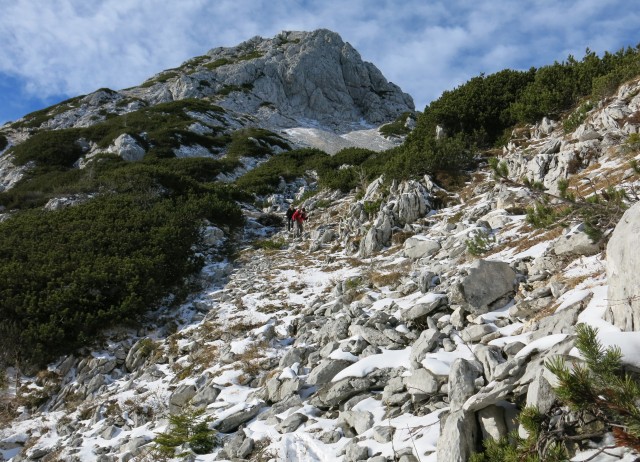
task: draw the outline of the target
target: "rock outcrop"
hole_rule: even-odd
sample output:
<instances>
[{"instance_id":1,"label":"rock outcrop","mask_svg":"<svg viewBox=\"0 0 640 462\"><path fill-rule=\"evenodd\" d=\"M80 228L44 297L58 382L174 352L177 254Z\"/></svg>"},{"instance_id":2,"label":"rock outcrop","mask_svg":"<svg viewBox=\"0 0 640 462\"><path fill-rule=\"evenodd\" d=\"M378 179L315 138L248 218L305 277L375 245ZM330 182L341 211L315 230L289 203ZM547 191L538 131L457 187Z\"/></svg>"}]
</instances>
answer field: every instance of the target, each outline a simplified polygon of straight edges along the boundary
<instances>
[{"instance_id":1,"label":"rock outcrop","mask_svg":"<svg viewBox=\"0 0 640 462\"><path fill-rule=\"evenodd\" d=\"M638 237L640 233L640 203L636 203L633 207L627 210L615 228L607 246L607 276L609 285L608 294L608 306L606 319L624 331L640 331L640 286L638 279L640 272L640 256L638 252Z\"/></svg>"}]
</instances>

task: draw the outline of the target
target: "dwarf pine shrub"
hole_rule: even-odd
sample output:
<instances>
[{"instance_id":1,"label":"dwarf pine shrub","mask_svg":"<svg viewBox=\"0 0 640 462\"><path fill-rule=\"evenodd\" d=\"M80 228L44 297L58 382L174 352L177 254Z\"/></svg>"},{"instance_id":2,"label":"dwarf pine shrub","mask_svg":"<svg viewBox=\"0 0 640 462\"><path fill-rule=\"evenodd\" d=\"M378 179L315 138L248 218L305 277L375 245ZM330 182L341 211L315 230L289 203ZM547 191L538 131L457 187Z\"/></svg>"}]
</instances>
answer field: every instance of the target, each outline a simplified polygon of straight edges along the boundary
<instances>
[{"instance_id":1,"label":"dwarf pine shrub","mask_svg":"<svg viewBox=\"0 0 640 462\"><path fill-rule=\"evenodd\" d=\"M576 346L584 359L584 363L574 363L570 368L560 356L546 361L546 367L557 376L559 383L555 391L561 401L569 405L573 410L588 413L605 425L607 430L612 431L618 445L640 450L640 408L636 405L640 399L640 379L637 375L625 370L622 363L622 352L618 346L604 348L597 336L598 330L586 324L579 324L576 329Z\"/></svg>"},{"instance_id":2,"label":"dwarf pine shrub","mask_svg":"<svg viewBox=\"0 0 640 462\"><path fill-rule=\"evenodd\" d=\"M196 411L188 410L180 414L169 416L169 427L166 432L158 434L154 441L155 445L155 449L160 456L168 457L172 458L177 457L185 457L189 455L189 449L197 454L209 454L216 446L216 431L209 428L209 424L210 418L204 416L204 410L198 410Z\"/></svg>"},{"instance_id":3,"label":"dwarf pine shrub","mask_svg":"<svg viewBox=\"0 0 640 462\"><path fill-rule=\"evenodd\" d=\"M489 233L485 231L481 230L476 230L473 234L471 238L465 241L468 253L477 257L481 256L487 253L495 243L495 237Z\"/></svg>"}]
</instances>

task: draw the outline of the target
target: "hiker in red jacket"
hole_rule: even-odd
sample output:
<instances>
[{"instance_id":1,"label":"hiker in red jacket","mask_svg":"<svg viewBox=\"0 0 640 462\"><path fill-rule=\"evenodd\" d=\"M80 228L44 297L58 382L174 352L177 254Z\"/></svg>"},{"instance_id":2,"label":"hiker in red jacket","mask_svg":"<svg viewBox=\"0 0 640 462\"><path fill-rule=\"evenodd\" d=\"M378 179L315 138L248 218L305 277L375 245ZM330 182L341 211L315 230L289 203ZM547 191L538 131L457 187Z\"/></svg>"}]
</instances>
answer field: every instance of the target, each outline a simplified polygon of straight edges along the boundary
<instances>
[{"instance_id":1,"label":"hiker in red jacket","mask_svg":"<svg viewBox=\"0 0 640 462\"><path fill-rule=\"evenodd\" d=\"M302 236L303 230L304 232L303 223L307 219L307 215L304 207L301 209L296 210L292 217L292 220L295 224L294 233L294 237Z\"/></svg>"}]
</instances>

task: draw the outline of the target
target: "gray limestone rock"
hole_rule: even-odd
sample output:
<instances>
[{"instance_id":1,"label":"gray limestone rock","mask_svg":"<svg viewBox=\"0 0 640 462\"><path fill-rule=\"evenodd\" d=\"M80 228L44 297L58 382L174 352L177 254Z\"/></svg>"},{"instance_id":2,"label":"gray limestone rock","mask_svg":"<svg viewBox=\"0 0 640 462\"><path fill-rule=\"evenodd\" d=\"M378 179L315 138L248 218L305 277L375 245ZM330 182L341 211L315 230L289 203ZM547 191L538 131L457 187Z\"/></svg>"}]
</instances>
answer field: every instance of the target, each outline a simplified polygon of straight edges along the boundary
<instances>
[{"instance_id":1,"label":"gray limestone rock","mask_svg":"<svg viewBox=\"0 0 640 462\"><path fill-rule=\"evenodd\" d=\"M552 387L544 376L544 370L540 370L539 374L535 378L529 385L527 390L526 403L529 406L535 406L542 414L549 412L557 397Z\"/></svg>"},{"instance_id":2,"label":"gray limestone rock","mask_svg":"<svg viewBox=\"0 0 640 462\"><path fill-rule=\"evenodd\" d=\"M303 364L308 354L308 349L304 348L293 347L287 350L287 351L281 359L279 363L280 367L289 367L296 363Z\"/></svg>"},{"instance_id":3,"label":"gray limestone rock","mask_svg":"<svg viewBox=\"0 0 640 462\"><path fill-rule=\"evenodd\" d=\"M450 371L448 384L449 392L448 391L450 407L454 411L461 408L465 401L475 393L476 387L476 381L482 374L482 364L477 361L470 361L459 358L452 363Z\"/></svg>"},{"instance_id":4,"label":"gray limestone rock","mask_svg":"<svg viewBox=\"0 0 640 462\"><path fill-rule=\"evenodd\" d=\"M344 462L359 462L369 459L368 448L364 446L360 446L354 439L345 446L345 455Z\"/></svg>"},{"instance_id":5,"label":"gray limestone rock","mask_svg":"<svg viewBox=\"0 0 640 462\"><path fill-rule=\"evenodd\" d=\"M625 331L640 331L640 284L638 284L638 274L640 274L640 255L638 251L638 235L640 235L640 203L636 203L626 211L616 226L607 246L607 262L608 298L609 304L605 316L606 320Z\"/></svg>"},{"instance_id":6,"label":"gray limestone rock","mask_svg":"<svg viewBox=\"0 0 640 462\"><path fill-rule=\"evenodd\" d=\"M581 255L588 256L596 254L600 252L599 245L593 241L586 233L584 224L580 224L570 230L560 237L552 244L551 248L554 253L559 256L568 255Z\"/></svg>"},{"instance_id":7,"label":"gray limestone rock","mask_svg":"<svg viewBox=\"0 0 640 462\"><path fill-rule=\"evenodd\" d=\"M189 403L192 398L196 395L197 391L195 385L191 384L182 384L177 387L170 396L169 401L170 409L172 413L178 413L185 406Z\"/></svg>"},{"instance_id":8,"label":"gray limestone rock","mask_svg":"<svg viewBox=\"0 0 640 462\"><path fill-rule=\"evenodd\" d=\"M349 329L349 333L352 335L357 335L361 337L370 344L374 346L387 346L393 343L391 339L378 330L373 328L352 324Z\"/></svg>"},{"instance_id":9,"label":"gray limestone rock","mask_svg":"<svg viewBox=\"0 0 640 462\"><path fill-rule=\"evenodd\" d=\"M312 385L322 385L331 381L339 372L352 364L352 362L345 360L324 359L314 368L313 368L307 379L307 384Z\"/></svg>"},{"instance_id":10,"label":"gray limestone rock","mask_svg":"<svg viewBox=\"0 0 640 462\"><path fill-rule=\"evenodd\" d=\"M468 274L461 282L463 296L470 309L476 314L480 314L488 311L493 303L512 293L515 289L516 277L515 273L508 263L497 261L491 261L478 259L469 267Z\"/></svg>"},{"instance_id":11,"label":"gray limestone rock","mask_svg":"<svg viewBox=\"0 0 640 462\"><path fill-rule=\"evenodd\" d=\"M112 152L121 157L127 161L139 161L145 156L145 149L138 144L137 140L130 135L125 133L126 134L121 135L115 139L113 145L107 151Z\"/></svg>"},{"instance_id":12,"label":"gray limestone rock","mask_svg":"<svg viewBox=\"0 0 640 462\"><path fill-rule=\"evenodd\" d=\"M266 385L266 393L267 399L271 402L279 402L291 396L297 395L302 385L301 379L297 378L279 379L278 377L274 377L268 381Z\"/></svg>"},{"instance_id":13,"label":"gray limestone rock","mask_svg":"<svg viewBox=\"0 0 640 462\"><path fill-rule=\"evenodd\" d=\"M125 360L125 365L128 371L131 372L135 371L136 369L144 363L149 355L149 346L152 341L148 338L144 338L135 343L129 351Z\"/></svg>"},{"instance_id":14,"label":"gray limestone rock","mask_svg":"<svg viewBox=\"0 0 640 462\"><path fill-rule=\"evenodd\" d=\"M418 339L414 343L411 348L410 359L413 368L417 369L421 367L420 363L428 352L432 351L440 337L440 333L434 329L427 329L421 333Z\"/></svg>"},{"instance_id":15,"label":"gray limestone rock","mask_svg":"<svg viewBox=\"0 0 640 462\"><path fill-rule=\"evenodd\" d=\"M352 428L358 436L373 427L374 420L373 415L368 411L342 411L339 416L336 422L336 426L343 428Z\"/></svg>"},{"instance_id":16,"label":"gray limestone rock","mask_svg":"<svg viewBox=\"0 0 640 462\"><path fill-rule=\"evenodd\" d=\"M418 300L416 304L401 313L402 320L413 321L429 314L446 304L447 300L447 296L444 294L429 293Z\"/></svg>"},{"instance_id":17,"label":"gray limestone rock","mask_svg":"<svg viewBox=\"0 0 640 462\"><path fill-rule=\"evenodd\" d=\"M264 404L261 402L248 406L230 415L219 421L214 422L214 427L222 433L228 433L237 430L239 426L247 422L257 416Z\"/></svg>"},{"instance_id":18,"label":"gray limestone rock","mask_svg":"<svg viewBox=\"0 0 640 462\"><path fill-rule=\"evenodd\" d=\"M323 386L310 401L310 404L320 408L327 407L335 407L352 397L366 391L371 387L372 383L368 378L346 378L334 383L331 382Z\"/></svg>"},{"instance_id":19,"label":"gray limestone rock","mask_svg":"<svg viewBox=\"0 0 640 462\"><path fill-rule=\"evenodd\" d=\"M491 405L476 412L484 440L489 437L497 441L504 437L506 437L508 433L508 428L505 419L505 408L495 405Z\"/></svg>"},{"instance_id":20,"label":"gray limestone rock","mask_svg":"<svg viewBox=\"0 0 640 462\"><path fill-rule=\"evenodd\" d=\"M276 426L276 430L281 433L289 433L294 431L309 419L306 415L299 413L293 413Z\"/></svg>"},{"instance_id":21,"label":"gray limestone rock","mask_svg":"<svg viewBox=\"0 0 640 462\"><path fill-rule=\"evenodd\" d=\"M520 350L526 346L524 343L517 341L513 342L511 342L506 344L503 348L504 353L510 358L517 354Z\"/></svg>"},{"instance_id":22,"label":"gray limestone rock","mask_svg":"<svg viewBox=\"0 0 640 462\"><path fill-rule=\"evenodd\" d=\"M373 428L373 439L379 443L386 443L392 440L395 433L395 427L391 426L377 426Z\"/></svg>"},{"instance_id":23,"label":"gray limestone rock","mask_svg":"<svg viewBox=\"0 0 640 462\"><path fill-rule=\"evenodd\" d=\"M513 318L522 319L529 318L548 306L554 301L554 297L548 297L536 298L527 298L520 300L513 306L509 310L509 316Z\"/></svg>"},{"instance_id":24,"label":"gray limestone rock","mask_svg":"<svg viewBox=\"0 0 640 462\"><path fill-rule=\"evenodd\" d=\"M472 324L463 329L460 335L462 339L466 342L474 343L479 341L481 339L486 335L492 333L496 330L495 326L487 324Z\"/></svg>"},{"instance_id":25,"label":"gray limestone rock","mask_svg":"<svg viewBox=\"0 0 640 462\"><path fill-rule=\"evenodd\" d=\"M412 375L403 379L406 388L409 393L415 397L413 398L431 395L438 391L440 384L436 377L429 371L423 368L412 370Z\"/></svg>"},{"instance_id":26,"label":"gray limestone rock","mask_svg":"<svg viewBox=\"0 0 640 462\"><path fill-rule=\"evenodd\" d=\"M191 400L190 404L196 408L201 409L205 408L210 404L214 402L220 393L220 389L212 384L209 384L204 386L200 389L196 393Z\"/></svg>"},{"instance_id":27,"label":"gray limestone rock","mask_svg":"<svg viewBox=\"0 0 640 462\"><path fill-rule=\"evenodd\" d=\"M488 382L493 381L493 374L498 365L502 364L506 361L500 348L495 346L478 345L474 349L474 353L478 360L482 363L484 374Z\"/></svg>"},{"instance_id":28,"label":"gray limestone rock","mask_svg":"<svg viewBox=\"0 0 640 462\"><path fill-rule=\"evenodd\" d=\"M408 238L404 243L403 248L403 253L406 258L417 259L434 255L441 249L441 245L436 241L418 236Z\"/></svg>"},{"instance_id":29,"label":"gray limestone rock","mask_svg":"<svg viewBox=\"0 0 640 462\"><path fill-rule=\"evenodd\" d=\"M530 326L531 332L531 340L535 340L553 334L573 334L575 330L575 326L579 315L589 302L591 294L588 297L575 303L568 307L549 316L545 317L534 323Z\"/></svg>"},{"instance_id":30,"label":"gray limestone rock","mask_svg":"<svg viewBox=\"0 0 640 462\"><path fill-rule=\"evenodd\" d=\"M442 426L437 445L437 458L438 462L462 462L467 461L476 448L476 442L479 432L474 412L467 412L459 410L449 413L446 417Z\"/></svg>"}]
</instances>

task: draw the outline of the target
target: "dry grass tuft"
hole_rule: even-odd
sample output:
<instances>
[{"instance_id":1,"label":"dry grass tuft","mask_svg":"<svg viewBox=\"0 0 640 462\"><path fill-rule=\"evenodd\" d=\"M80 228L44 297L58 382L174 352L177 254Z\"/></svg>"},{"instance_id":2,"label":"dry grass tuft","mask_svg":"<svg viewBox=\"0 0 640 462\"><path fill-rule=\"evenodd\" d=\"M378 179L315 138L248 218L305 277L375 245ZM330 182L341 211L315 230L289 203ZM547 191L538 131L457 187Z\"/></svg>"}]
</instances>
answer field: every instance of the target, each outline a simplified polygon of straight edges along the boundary
<instances>
[{"instance_id":1,"label":"dry grass tuft","mask_svg":"<svg viewBox=\"0 0 640 462\"><path fill-rule=\"evenodd\" d=\"M414 233L410 232L401 232L403 231L395 233L392 235L392 245L403 245L406 240L414 235Z\"/></svg>"},{"instance_id":2,"label":"dry grass tuft","mask_svg":"<svg viewBox=\"0 0 640 462\"><path fill-rule=\"evenodd\" d=\"M367 276L369 280L376 288L389 287L396 288L400 283L400 282L406 273L398 271L395 271L386 273L379 272L375 272Z\"/></svg>"},{"instance_id":3,"label":"dry grass tuft","mask_svg":"<svg viewBox=\"0 0 640 462\"><path fill-rule=\"evenodd\" d=\"M231 335L238 336L245 335L252 330L263 325L263 323L255 321L251 321L244 319L234 324L230 324L225 327L224 332Z\"/></svg>"},{"instance_id":4,"label":"dry grass tuft","mask_svg":"<svg viewBox=\"0 0 640 462\"><path fill-rule=\"evenodd\" d=\"M269 346L265 340L260 342L255 342L245 349L243 353L236 355L238 360L241 364L242 369L244 373L254 377L258 376L262 372L268 369L268 365L265 362L264 354Z\"/></svg>"},{"instance_id":5,"label":"dry grass tuft","mask_svg":"<svg viewBox=\"0 0 640 462\"><path fill-rule=\"evenodd\" d=\"M541 242L548 241L556 238L563 234L563 230L561 227L556 227L549 230L536 230L530 237L520 240L519 242L514 248L517 252L521 252L530 248Z\"/></svg>"}]
</instances>

